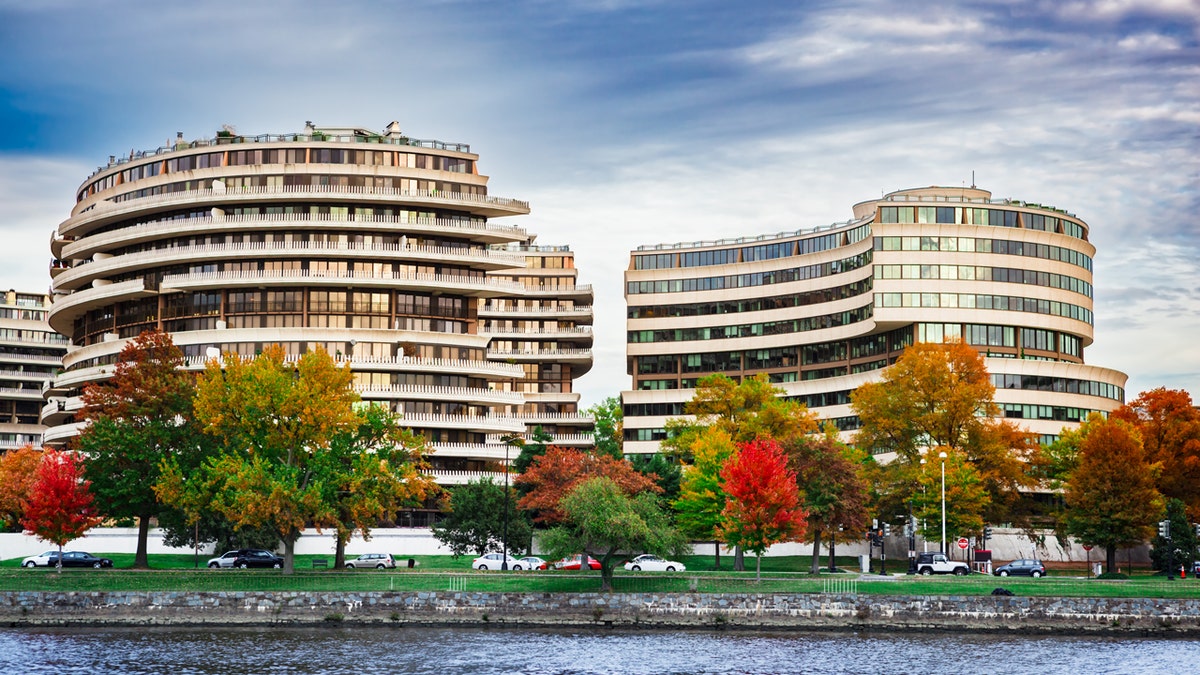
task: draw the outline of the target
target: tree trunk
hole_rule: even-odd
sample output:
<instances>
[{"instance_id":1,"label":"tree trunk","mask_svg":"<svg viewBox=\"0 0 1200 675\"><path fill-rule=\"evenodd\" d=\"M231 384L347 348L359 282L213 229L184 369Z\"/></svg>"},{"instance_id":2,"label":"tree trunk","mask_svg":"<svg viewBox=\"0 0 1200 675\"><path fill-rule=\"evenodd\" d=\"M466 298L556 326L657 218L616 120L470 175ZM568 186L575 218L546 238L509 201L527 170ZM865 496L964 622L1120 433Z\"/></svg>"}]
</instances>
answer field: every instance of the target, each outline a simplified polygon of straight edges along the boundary
<instances>
[{"instance_id":1,"label":"tree trunk","mask_svg":"<svg viewBox=\"0 0 1200 675\"><path fill-rule=\"evenodd\" d=\"M1117 557L1117 548L1113 545L1106 545L1105 549L1106 553L1106 573L1116 573Z\"/></svg>"},{"instance_id":2,"label":"tree trunk","mask_svg":"<svg viewBox=\"0 0 1200 675\"><path fill-rule=\"evenodd\" d=\"M342 569L345 565L345 550L348 537L344 538L341 533L335 531L335 554L334 569Z\"/></svg>"},{"instance_id":3,"label":"tree trunk","mask_svg":"<svg viewBox=\"0 0 1200 675\"><path fill-rule=\"evenodd\" d=\"M830 534L829 555L829 572L834 573L837 571L835 557L836 535L832 530Z\"/></svg>"},{"instance_id":4,"label":"tree trunk","mask_svg":"<svg viewBox=\"0 0 1200 675\"><path fill-rule=\"evenodd\" d=\"M138 536L134 562L133 567L139 569L148 569L148 536L150 515L139 515L138 520Z\"/></svg>"},{"instance_id":5,"label":"tree trunk","mask_svg":"<svg viewBox=\"0 0 1200 675\"><path fill-rule=\"evenodd\" d=\"M56 561L57 573L61 574L63 569L62 558L62 544L58 544L58 557Z\"/></svg>"},{"instance_id":6,"label":"tree trunk","mask_svg":"<svg viewBox=\"0 0 1200 675\"><path fill-rule=\"evenodd\" d=\"M745 571L744 559L744 555L741 545L735 547L733 570L736 571Z\"/></svg>"},{"instance_id":7,"label":"tree trunk","mask_svg":"<svg viewBox=\"0 0 1200 675\"><path fill-rule=\"evenodd\" d=\"M761 583L761 561L762 553L756 553L756 583Z\"/></svg>"},{"instance_id":8,"label":"tree trunk","mask_svg":"<svg viewBox=\"0 0 1200 675\"><path fill-rule=\"evenodd\" d=\"M819 574L819 569L820 563L819 558L819 554L821 539L821 529L816 529L813 534L813 550L811 558L811 565L810 574L815 575Z\"/></svg>"},{"instance_id":9,"label":"tree trunk","mask_svg":"<svg viewBox=\"0 0 1200 675\"><path fill-rule=\"evenodd\" d=\"M717 540L714 540L715 558L715 569L720 570L720 550L721 542Z\"/></svg>"},{"instance_id":10,"label":"tree trunk","mask_svg":"<svg viewBox=\"0 0 1200 675\"><path fill-rule=\"evenodd\" d=\"M284 539L284 545L285 549L284 560L283 574L290 575L294 573L294 566L295 544L299 535L298 531L292 530Z\"/></svg>"}]
</instances>

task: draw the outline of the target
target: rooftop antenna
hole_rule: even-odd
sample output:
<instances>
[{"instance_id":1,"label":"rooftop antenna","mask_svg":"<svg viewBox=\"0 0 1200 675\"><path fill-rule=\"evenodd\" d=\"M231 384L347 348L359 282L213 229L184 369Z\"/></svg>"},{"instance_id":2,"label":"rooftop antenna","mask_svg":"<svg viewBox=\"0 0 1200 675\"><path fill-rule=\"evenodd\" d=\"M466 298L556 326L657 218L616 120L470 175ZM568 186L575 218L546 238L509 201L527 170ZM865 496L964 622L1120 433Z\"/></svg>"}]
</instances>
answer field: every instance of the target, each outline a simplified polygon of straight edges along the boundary
<instances>
[{"instance_id":1,"label":"rooftop antenna","mask_svg":"<svg viewBox=\"0 0 1200 675\"><path fill-rule=\"evenodd\" d=\"M971 188L974 189L976 188L975 176L975 172L976 171L972 170L971 184Z\"/></svg>"}]
</instances>

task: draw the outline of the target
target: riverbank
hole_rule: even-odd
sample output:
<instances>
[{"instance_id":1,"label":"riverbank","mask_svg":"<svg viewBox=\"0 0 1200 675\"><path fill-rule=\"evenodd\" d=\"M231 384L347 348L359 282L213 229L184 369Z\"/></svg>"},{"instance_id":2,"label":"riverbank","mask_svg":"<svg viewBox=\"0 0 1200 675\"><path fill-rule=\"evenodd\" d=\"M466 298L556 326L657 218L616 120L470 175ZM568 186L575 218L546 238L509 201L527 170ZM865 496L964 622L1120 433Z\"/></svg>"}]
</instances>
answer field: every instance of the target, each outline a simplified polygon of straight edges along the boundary
<instances>
[{"instance_id":1,"label":"riverbank","mask_svg":"<svg viewBox=\"0 0 1200 675\"><path fill-rule=\"evenodd\" d=\"M914 596L881 596L860 594L742 593L614 593L334 592L51 592L0 592L0 626L202 625L321 625L366 624L398 626L467 625L570 627L634 627L638 628L895 630L1148 635L1200 636L1200 599Z\"/></svg>"}]
</instances>

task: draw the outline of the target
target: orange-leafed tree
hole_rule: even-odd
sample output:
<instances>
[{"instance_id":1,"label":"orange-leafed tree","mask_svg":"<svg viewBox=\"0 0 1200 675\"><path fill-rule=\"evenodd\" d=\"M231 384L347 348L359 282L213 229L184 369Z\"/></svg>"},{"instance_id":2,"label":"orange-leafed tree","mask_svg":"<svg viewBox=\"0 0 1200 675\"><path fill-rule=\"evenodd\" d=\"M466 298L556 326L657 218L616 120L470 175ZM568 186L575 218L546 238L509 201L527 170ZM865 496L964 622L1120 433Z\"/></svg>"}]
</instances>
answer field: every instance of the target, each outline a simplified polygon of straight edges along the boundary
<instances>
[{"instance_id":1,"label":"orange-leafed tree","mask_svg":"<svg viewBox=\"0 0 1200 675\"><path fill-rule=\"evenodd\" d=\"M562 500L576 485L589 478L608 477L626 494L631 496L646 491L657 493L662 491L656 484L657 475L640 473L627 461L607 455L594 454L578 450L551 446L544 455L534 459L529 469L514 480L527 491L518 502L518 508L534 512L534 521L548 525L558 524L564 521L565 515L560 504Z\"/></svg>"},{"instance_id":2,"label":"orange-leafed tree","mask_svg":"<svg viewBox=\"0 0 1200 675\"><path fill-rule=\"evenodd\" d=\"M41 460L42 451L27 445L19 449L0 455L0 526L5 530L20 531L20 523L25 514Z\"/></svg>"},{"instance_id":3,"label":"orange-leafed tree","mask_svg":"<svg viewBox=\"0 0 1200 675\"><path fill-rule=\"evenodd\" d=\"M807 515L806 539L814 544L810 574L818 574L820 545L823 536L827 534L830 541L831 569L834 544L839 538L843 542L859 540L869 521L868 504L870 493L864 475L865 459L861 452L838 441L835 429L830 429L819 439L800 439L789 444L786 449L790 466L796 473Z\"/></svg>"},{"instance_id":4,"label":"orange-leafed tree","mask_svg":"<svg viewBox=\"0 0 1200 675\"><path fill-rule=\"evenodd\" d=\"M1066 505L1065 530L1083 543L1104 546L1106 554L1106 572L1115 572L1117 550L1147 541L1153 533L1154 523L1164 516L1164 502L1155 485L1156 467L1147 460L1139 433L1133 425L1118 419L1104 419L1094 412L1081 429L1082 443L1077 466L1067 480L1064 494Z\"/></svg>"},{"instance_id":5,"label":"orange-leafed tree","mask_svg":"<svg viewBox=\"0 0 1200 675\"><path fill-rule=\"evenodd\" d=\"M84 466L94 495L103 507L105 517L138 519L138 533L134 567L148 567L148 536L150 520L165 509L152 488L159 479L161 462L170 457L191 469L198 466L209 445L194 421L192 406L195 390L195 375L182 369L185 363L184 355L168 334L160 331L145 331L122 348L112 377L108 381L89 384L83 392L81 418L88 422L73 445L86 459Z\"/></svg>"},{"instance_id":6,"label":"orange-leafed tree","mask_svg":"<svg viewBox=\"0 0 1200 675\"><path fill-rule=\"evenodd\" d=\"M802 506L795 473L787 467L787 458L779 444L772 440L759 440L739 444L739 450L721 469L727 500L722 516L721 535L727 543L741 546L756 554L756 580L761 580L761 557L770 546L777 543L800 540L805 532L807 514Z\"/></svg>"},{"instance_id":7,"label":"orange-leafed tree","mask_svg":"<svg viewBox=\"0 0 1200 675\"><path fill-rule=\"evenodd\" d=\"M1200 411L1193 404L1190 394L1186 391L1159 388L1139 394L1138 398L1113 412L1112 418L1126 421L1134 425L1140 433L1147 460L1160 466L1157 485L1164 497L1179 499L1185 503L1190 517L1194 520L1200 519Z\"/></svg>"},{"instance_id":8,"label":"orange-leafed tree","mask_svg":"<svg viewBox=\"0 0 1200 675\"><path fill-rule=\"evenodd\" d=\"M72 452L45 451L42 456L36 474L25 515L22 525L40 539L56 544L59 552L58 565L61 572L62 546L80 536L100 522L93 505L94 498L89 490L89 482L83 478L80 462Z\"/></svg>"}]
</instances>

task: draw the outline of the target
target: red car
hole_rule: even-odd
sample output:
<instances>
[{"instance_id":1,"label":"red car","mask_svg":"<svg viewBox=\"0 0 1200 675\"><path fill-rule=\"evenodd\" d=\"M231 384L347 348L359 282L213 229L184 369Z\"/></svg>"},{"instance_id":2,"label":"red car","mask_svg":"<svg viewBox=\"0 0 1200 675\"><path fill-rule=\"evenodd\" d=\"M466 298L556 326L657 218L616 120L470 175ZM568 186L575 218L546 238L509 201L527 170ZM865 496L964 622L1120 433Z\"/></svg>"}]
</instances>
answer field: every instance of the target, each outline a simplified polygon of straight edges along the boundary
<instances>
[{"instance_id":1,"label":"red car","mask_svg":"<svg viewBox=\"0 0 1200 675\"><path fill-rule=\"evenodd\" d=\"M582 555L576 555L571 557L560 560L554 563L554 568L562 570L580 570ZM597 559L588 556L588 566L593 570L597 570L601 569L601 564Z\"/></svg>"}]
</instances>

